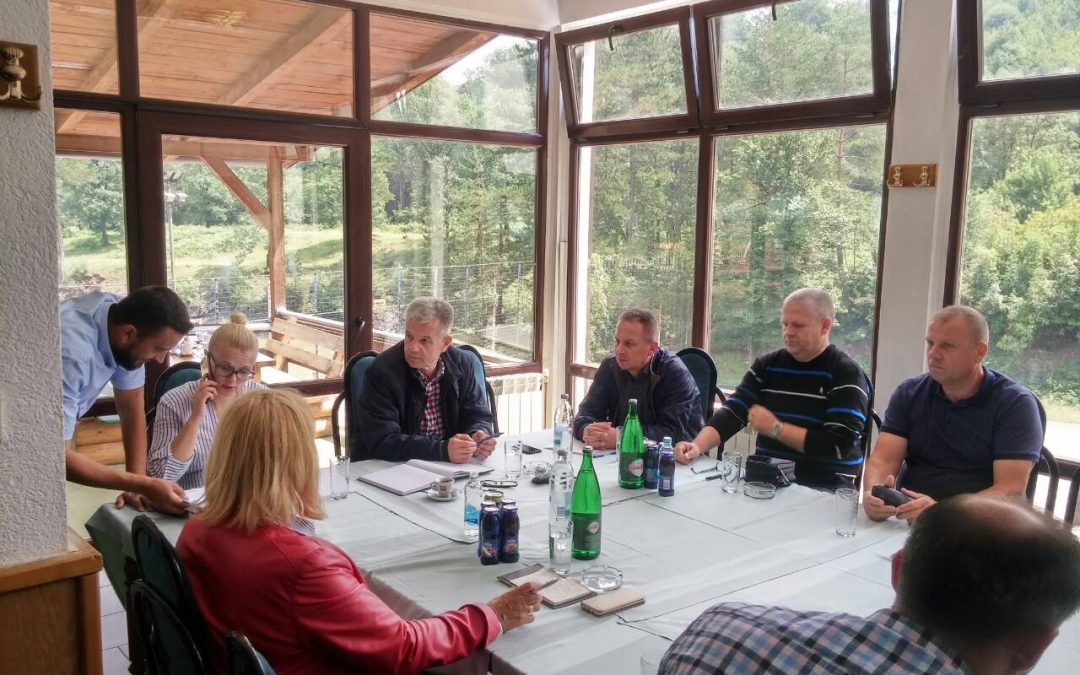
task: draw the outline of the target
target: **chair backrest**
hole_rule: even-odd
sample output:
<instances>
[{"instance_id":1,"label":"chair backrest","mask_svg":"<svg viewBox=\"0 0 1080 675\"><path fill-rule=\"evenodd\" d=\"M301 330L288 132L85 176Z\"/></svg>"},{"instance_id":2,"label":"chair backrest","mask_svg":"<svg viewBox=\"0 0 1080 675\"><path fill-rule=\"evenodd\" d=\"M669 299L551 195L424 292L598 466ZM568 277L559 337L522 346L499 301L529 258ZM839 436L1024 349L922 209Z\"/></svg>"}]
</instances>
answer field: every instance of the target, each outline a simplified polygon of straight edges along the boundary
<instances>
[{"instance_id":1,"label":"chair backrest","mask_svg":"<svg viewBox=\"0 0 1080 675\"><path fill-rule=\"evenodd\" d=\"M1060 470L1055 458L1045 444L1045 436L1047 425L1047 416L1041 400L1033 394L1036 402L1043 434L1043 444L1038 461L1033 465L1026 488L1025 493L1029 502L1034 502L1037 481L1040 473L1047 473L1049 480L1046 500L1043 505L1049 513L1053 513L1056 502L1057 491L1060 478Z\"/></svg>"},{"instance_id":2,"label":"chair backrest","mask_svg":"<svg viewBox=\"0 0 1080 675\"><path fill-rule=\"evenodd\" d=\"M183 566L173 546L148 515L139 515L132 523L132 542L141 579L166 601L192 634L197 646L201 649L207 644L205 623L198 609Z\"/></svg>"},{"instance_id":3,"label":"chair backrest","mask_svg":"<svg viewBox=\"0 0 1080 675\"><path fill-rule=\"evenodd\" d=\"M366 372L377 356L377 352L369 350L354 355L346 364L343 376L343 389L334 402L331 413L331 424L336 456L344 457L338 418L341 405L345 403L346 419L346 427L348 431L348 442L350 446L350 454L355 456L357 452L357 444L359 440L359 409Z\"/></svg>"},{"instance_id":4,"label":"chair backrest","mask_svg":"<svg viewBox=\"0 0 1080 675\"><path fill-rule=\"evenodd\" d=\"M1077 506L1078 496L1080 496L1080 471L1074 472L1070 483L1070 487L1067 496L1066 507L1064 515L1065 522L1071 524L1075 524L1075 519Z\"/></svg>"},{"instance_id":5,"label":"chair backrest","mask_svg":"<svg viewBox=\"0 0 1080 675\"><path fill-rule=\"evenodd\" d=\"M688 347L677 352L677 356L681 359L693 378L699 391L703 416L706 422L710 419L713 413L713 403L718 396L723 401L723 396L717 385L717 370L714 360L706 351L695 347Z\"/></svg>"},{"instance_id":6,"label":"chair backrest","mask_svg":"<svg viewBox=\"0 0 1080 675\"><path fill-rule=\"evenodd\" d=\"M475 347L466 344L458 345L459 348L472 356L472 364L475 378L478 383L482 383L481 388L492 415L493 425L493 433L499 433L499 428L497 414L497 408L493 388L487 378L486 371L482 358L479 352Z\"/></svg>"},{"instance_id":7,"label":"chair backrest","mask_svg":"<svg viewBox=\"0 0 1080 675\"><path fill-rule=\"evenodd\" d=\"M136 580L131 587L131 606L143 648L150 665L150 671L156 675L202 675L207 672L198 646L190 631L165 598L142 580Z\"/></svg>"},{"instance_id":8,"label":"chair backrest","mask_svg":"<svg viewBox=\"0 0 1080 675\"><path fill-rule=\"evenodd\" d=\"M179 386L198 379L201 375L201 367L200 363L193 361L175 363L161 373L155 385L152 406L156 406L162 395Z\"/></svg>"},{"instance_id":9,"label":"chair backrest","mask_svg":"<svg viewBox=\"0 0 1080 675\"><path fill-rule=\"evenodd\" d=\"M227 669L228 675L273 675L274 671L263 655L256 650L245 635L238 631L231 631L225 638Z\"/></svg>"}]
</instances>

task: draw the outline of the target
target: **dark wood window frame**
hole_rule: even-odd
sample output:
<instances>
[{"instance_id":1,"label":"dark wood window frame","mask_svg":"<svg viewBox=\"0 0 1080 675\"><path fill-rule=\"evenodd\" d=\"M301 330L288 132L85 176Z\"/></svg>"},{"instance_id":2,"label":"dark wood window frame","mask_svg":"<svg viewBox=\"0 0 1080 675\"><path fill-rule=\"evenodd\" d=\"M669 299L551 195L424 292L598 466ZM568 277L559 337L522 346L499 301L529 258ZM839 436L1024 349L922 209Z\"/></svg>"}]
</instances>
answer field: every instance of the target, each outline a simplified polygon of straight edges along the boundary
<instances>
[{"instance_id":1,"label":"dark wood window frame","mask_svg":"<svg viewBox=\"0 0 1080 675\"><path fill-rule=\"evenodd\" d=\"M886 127L885 150L886 163L892 149L892 106L895 79L888 75L888 0L870 0L875 95L756 108L753 118L742 117L743 109L711 114L711 73L701 56L708 48L707 17L772 4L761 0L717 0L688 8L696 30L684 38L683 53L689 49L699 57L688 109L700 111L698 126L691 128L679 127L666 117L576 126L571 100L567 46L607 35L612 25L634 26L633 30L671 23L684 9L675 9L621 21L611 22L556 36L557 54L570 139L570 157L568 203L567 308L566 346L568 357L565 371L568 390L574 377L593 378L597 366L574 361L574 339L578 322L576 261L579 254L578 194L580 179L580 150L586 147L681 139L696 136L699 140L696 203L692 346L706 348L710 320L715 154L715 137L884 123ZM888 192L882 189L873 332L871 379L876 377L877 349ZM709 81L710 92L706 98L700 84ZM882 165L882 184L886 167Z\"/></svg>"},{"instance_id":2,"label":"dark wood window frame","mask_svg":"<svg viewBox=\"0 0 1080 675\"><path fill-rule=\"evenodd\" d=\"M371 166L371 137L387 136L532 148L536 150L536 184L534 198L534 261L533 358L526 363L489 367L489 375L542 372L547 190L550 36L547 32L338 0L299 0L295 1L346 9L353 13L353 117L327 116L144 98L139 91L137 0L116 0L118 95L65 90L54 91L55 108L109 112L120 115L128 288L165 283L165 250L161 228L163 203L146 195L162 194L160 134L168 132L256 140L289 139L340 146L347 143L343 169L345 196L345 349L348 356L368 349L372 343ZM537 41L536 132L510 132L374 120L370 119L370 57L368 36L372 12L522 37ZM338 378L284 385L309 395L337 393L343 382ZM116 409L111 397L96 402L87 415L113 414ZM154 362L148 365L147 382L153 382L164 368ZM362 331L356 331L362 317L367 322Z\"/></svg>"},{"instance_id":3,"label":"dark wood window frame","mask_svg":"<svg viewBox=\"0 0 1080 675\"><path fill-rule=\"evenodd\" d=\"M957 45L959 98L960 102L945 279L942 300L943 307L960 301L960 278L964 223L968 185L968 172L972 123L976 118L1064 112L1080 112L1080 74L983 82L980 77L982 53L981 0L957 0ZM1080 463L1065 459L1058 459L1063 478L1080 479Z\"/></svg>"}]
</instances>

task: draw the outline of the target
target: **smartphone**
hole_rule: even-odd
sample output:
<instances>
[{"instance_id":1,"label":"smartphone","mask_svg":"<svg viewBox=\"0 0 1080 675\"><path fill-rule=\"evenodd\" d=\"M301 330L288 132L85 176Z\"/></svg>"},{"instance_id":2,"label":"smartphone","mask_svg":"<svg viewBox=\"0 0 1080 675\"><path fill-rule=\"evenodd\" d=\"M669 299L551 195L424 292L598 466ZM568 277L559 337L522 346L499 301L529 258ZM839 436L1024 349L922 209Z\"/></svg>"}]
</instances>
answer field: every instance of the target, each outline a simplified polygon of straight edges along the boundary
<instances>
[{"instance_id":1,"label":"smartphone","mask_svg":"<svg viewBox=\"0 0 1080 675\"><path fill-rule=\"evenodd\" d=\"M522 453L528 455L537 454L541 452L541 449L527 444L522 444Z\"/></svg>"}]
</instances>

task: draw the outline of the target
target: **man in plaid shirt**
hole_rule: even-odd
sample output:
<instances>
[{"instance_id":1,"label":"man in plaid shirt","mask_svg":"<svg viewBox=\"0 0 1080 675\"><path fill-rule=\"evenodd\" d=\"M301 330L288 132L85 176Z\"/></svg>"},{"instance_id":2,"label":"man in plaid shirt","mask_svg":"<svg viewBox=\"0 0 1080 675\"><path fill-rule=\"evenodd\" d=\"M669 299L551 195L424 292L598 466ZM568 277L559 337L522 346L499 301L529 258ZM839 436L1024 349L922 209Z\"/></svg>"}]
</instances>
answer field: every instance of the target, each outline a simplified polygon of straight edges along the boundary
<instances>
[{"instance_id":1,"label":"man in plaid shirt","mask_svg":"<svg viewBox=\"0 0 1080 675\"><path fill-rule=\"evenodd\" d=\"M1080 541L1053 519L1033 512L1026 504L1001 497L963 495L932 506L915 522L904 549L893 556L893 584L898 594L893 606L866 617L727 603L709 609L675 640L661 664L660 673L667 675L729 673L823 674L828 673L914 673L957 674L1022 673L1032 669L1058 633L1058 627L1080 607Z\"/></svg>"},{"instance_id":2,"label":"man in plaid shirt","mask_svg":"<svg viewBox=\"0 0 1080 675\"><path fill-rule=\"evenodd\" d=\"M394 461L421 459L464 463L474 456L484 460L494 450L495 440L492 436L493 416L484 391L485 382L476 380L473 355L452 346L453 307L439 298L423 297L413 301L406 310L405 339L382 353L372 363L365 374L359 417L360 434L353 445L352 460L379 458Z\"/></svg>"}]
</instances>

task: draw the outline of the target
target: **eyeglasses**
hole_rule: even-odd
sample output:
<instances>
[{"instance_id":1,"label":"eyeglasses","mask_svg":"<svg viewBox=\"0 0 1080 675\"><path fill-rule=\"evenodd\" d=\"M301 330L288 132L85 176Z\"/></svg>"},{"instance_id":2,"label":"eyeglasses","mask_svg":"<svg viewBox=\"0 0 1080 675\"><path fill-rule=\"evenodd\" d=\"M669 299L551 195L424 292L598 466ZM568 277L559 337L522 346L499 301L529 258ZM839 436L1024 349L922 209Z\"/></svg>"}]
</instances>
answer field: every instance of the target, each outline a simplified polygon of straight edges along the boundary
<instances>
[{"instance_id":1,"label":"eyeglasses","mask_svg":"<svg viewBox=\"0 0 1080 675\"><path fill-rule=\"evenodd\" d=\"M722 463L720 459L713 459L705 455L701 455L706 458L706 462L698 462L695 464L691 464L690 468L693 474L701 474L719 471Z\"/></svg>"},{"instance_id":2,"label":"eyeglasses","mask_svg":"<svg viewBox=\"0 0 1080 675\"><path fill-rule=\"evenodd\" d=\"M254 371L249 369L235 369L228 365L224 364L219 365L208 350L206 354L212 372L216 375L226 379L231 376L236 376L239 381L246 381L254 378Z\"/></svg>"}]
</instances>

